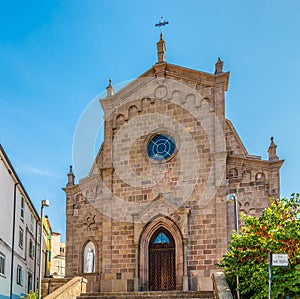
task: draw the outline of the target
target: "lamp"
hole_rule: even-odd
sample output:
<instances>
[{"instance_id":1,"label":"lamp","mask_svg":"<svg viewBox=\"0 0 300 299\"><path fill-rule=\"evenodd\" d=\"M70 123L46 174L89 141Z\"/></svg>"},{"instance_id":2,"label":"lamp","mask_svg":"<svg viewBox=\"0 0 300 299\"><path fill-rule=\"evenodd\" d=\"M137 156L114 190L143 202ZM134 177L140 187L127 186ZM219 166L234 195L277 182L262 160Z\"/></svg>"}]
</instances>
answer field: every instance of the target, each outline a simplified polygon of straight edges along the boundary
<instances>
[{"instance_id":1,"label":"lamp","mask_svg":"<svg viewBox=\"0 0 300 299\"><path fill-rule=\"evenodd\" d=\"M39 274L38 291L38 299L41 299L41 295L42 275L42 245L43 227L43 219L44 207L49 207L49 201L45 199L44 198L41 202L41 212L40 216L41 220L40 235L40 257L39 270Z\"/></svg>"},{"instance_id":2,"label":"lamp","mask_svg":"<svg viewBox=\"0 0 300 299\"><path fill-rule=\"evenodd\" d=\"M237 198L235 194L228 194L226 200L228 202L234 202L234 206L235 218L235 229L237 233L239 232L238 219L238 213Z\"/></svg>"},{"instance_id":3,"label":"lamp","mask_svg":"<svg viewBox=\"0 0 300 299\"><path fill-rule=\"evenodd\" d=\"M226 201L229 202L234 202L234 206L235 220L235 228L237 234L239 231L238 209L237 202L237 198L235 194L228 194L226 198ZM237 286L237 299L240 299L239 284L239 277L237 274L236 278Z\"/></svg>"}]
</instances>

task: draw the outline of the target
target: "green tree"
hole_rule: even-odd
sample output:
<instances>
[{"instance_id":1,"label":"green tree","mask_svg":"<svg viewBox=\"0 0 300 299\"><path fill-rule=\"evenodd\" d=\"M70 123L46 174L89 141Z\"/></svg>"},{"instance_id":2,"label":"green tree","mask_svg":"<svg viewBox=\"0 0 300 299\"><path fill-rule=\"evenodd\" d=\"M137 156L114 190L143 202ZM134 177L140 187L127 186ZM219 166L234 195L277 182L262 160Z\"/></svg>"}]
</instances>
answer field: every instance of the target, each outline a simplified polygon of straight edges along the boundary
<instances>
[{"instance_id":1,"label":"green tree","mask_svg":"<svg viewBox=\"0 0 300 299\"><path fill-rule=\"evenodd\" d=\"M33 292L31 289L30 291L26 296L25 298L25 296L21 296L22 299L37 299L38 297L37 292Z\"/></svg>"},{"instance_id":2,"label":"green tree","mask_svg":"<svg viewBox=\"0 0 300 299\"><path fill-rule=\"evenodd\" d=\"M290 199L270 199L270 206L263 211L262 215L258 218L251 216L242 215L241 218L244 223L240 233L232 233L230 246L227 252L220 261L219 266L223 267L228 281L234 291L236 287L236 276L239 275L241 298L253 298L255 299L268 298L268 252L275 253L287 253L289 257L289 267L272 267L272 298L285 298L285 296L296 299L300 299L300 222L299 218L300 214L300 198L299 194L292 194Z\"/></svg>"}]
</instances>

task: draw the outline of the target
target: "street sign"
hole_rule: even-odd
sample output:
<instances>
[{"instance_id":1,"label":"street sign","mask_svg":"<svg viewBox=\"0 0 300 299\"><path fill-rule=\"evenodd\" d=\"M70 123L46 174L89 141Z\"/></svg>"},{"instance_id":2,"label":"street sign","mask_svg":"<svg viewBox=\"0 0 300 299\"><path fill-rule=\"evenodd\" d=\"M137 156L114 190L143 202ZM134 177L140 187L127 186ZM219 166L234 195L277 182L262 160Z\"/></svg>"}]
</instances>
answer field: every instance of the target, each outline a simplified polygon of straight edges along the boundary
<instances>
[{"instance_id":1,"label":"street sign","mask_svg":"<svg viewBox=\"0 0 300 299\"><path fill-rule=\"evenodd\" d=\"M288 254L272 254L272 266L288 266Z\"/></svg>"}]
</instances>

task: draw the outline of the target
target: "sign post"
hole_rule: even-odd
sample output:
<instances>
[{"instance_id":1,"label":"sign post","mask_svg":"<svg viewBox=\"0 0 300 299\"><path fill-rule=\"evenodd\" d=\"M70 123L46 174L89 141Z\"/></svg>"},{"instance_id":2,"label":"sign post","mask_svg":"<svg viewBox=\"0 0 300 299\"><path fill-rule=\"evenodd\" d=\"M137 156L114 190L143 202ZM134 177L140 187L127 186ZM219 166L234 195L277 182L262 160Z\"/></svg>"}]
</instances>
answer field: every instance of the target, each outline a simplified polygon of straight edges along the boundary
<instances>
[{"instance_id":1,"label":"sign post","mask_svg":"<svg viewBox=\"0 0 300 299\"><path fill-rule=\"evenodd\" d=\"M268 257L269 265L268 263L269 275L269 292L268 299L272 299L272 266L276 266L287 267L288 265L288 254L273 254L270 252L268 252Z\"/></svg>"},{"instance_id":2,"label":"sign post","mask_svg":"<svg viewBox=\"0 0 300 299\"><path fill-rule=\"evenodd\" d=\"M287 267L288 265L288 254L272 254L272 266L280 266Z\"/></svg>"},{"instance_id":3,"label":"sign post","mask_svg":"<svg viewBox=\"0 0 300 299\"><path fill-rule=\"evenodd\" d=\"M272 297L272 253L270 252L268 252L268 260L269 264L268 262L269 278L269 290L268 299L271 299Z\"/></svg>"}]
</instances>

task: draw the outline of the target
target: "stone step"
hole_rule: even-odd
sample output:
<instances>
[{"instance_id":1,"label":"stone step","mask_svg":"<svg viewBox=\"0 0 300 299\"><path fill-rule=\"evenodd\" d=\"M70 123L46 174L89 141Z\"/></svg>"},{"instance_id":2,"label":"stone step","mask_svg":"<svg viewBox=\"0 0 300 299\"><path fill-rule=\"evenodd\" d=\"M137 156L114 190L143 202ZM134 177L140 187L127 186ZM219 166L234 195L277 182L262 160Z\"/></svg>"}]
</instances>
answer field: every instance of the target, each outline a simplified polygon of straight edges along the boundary
<instances>
[{"instance_id":1,"label":"stone step","mask_svg":"<svg viewBox=\"0 0 300 299\"><path fill-rule=\"evenodd\" d=\"M137 292L117 293L113 292L113 293L108 292L98 293L81 294L81 296L76 299L147 299L145 298L154 299L210 299L214 299L213 292L207 291L201 291L197 292L193 291L188 292L176 291L167 291L165 292Z\"/></svg>"}]
</instances>

